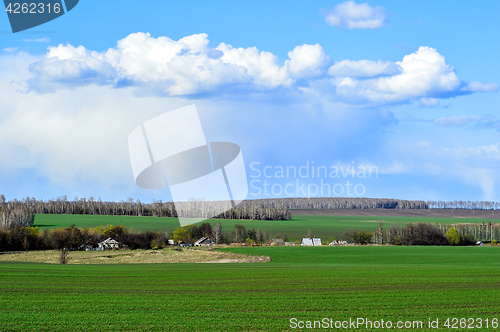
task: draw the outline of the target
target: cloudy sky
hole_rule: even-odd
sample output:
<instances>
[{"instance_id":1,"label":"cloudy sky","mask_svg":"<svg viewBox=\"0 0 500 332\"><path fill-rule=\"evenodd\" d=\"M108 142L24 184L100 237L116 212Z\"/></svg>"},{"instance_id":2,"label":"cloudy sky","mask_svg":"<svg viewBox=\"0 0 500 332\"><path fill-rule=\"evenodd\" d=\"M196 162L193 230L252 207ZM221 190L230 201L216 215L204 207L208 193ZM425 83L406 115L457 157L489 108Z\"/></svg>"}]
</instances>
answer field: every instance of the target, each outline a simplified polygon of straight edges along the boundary
<instances>
[{"instance_id":1,"label":"cloudy sky","mask_svg":"<svg viewBox=\"0 0 500 332\"><path fill-rule=\"evenodd\" d=\"M328 196L313 189L325 183L338 189L329 196L358 196L432 200L500 200L500 100L498 89L500 46L496 40L500 31L496 13L500 12L500 2L418 1L337 2L317 1L182 2L154 1L109 1L85 0L63 17L32 29L12 35L6 13L0 18L0 191L9 199L29 196L44 199L63 195L118 200L130 198L170 200L170 191L150 191L135 186L128 153L127 137L134 128L157 115L195 103L208 141L232 141L241 147L248 174L249 198L304 196L301 185L312 188L305 196ZM310 170L308 176L280 174L281 168ZM328 169L328 176L311 176L317 166ZM359 170L370 168L378 171L370 176L359 176ZM281 190L288 184L288 194ZM347 181L353 185L349 193Z\"/></svg>"}]
</instances>

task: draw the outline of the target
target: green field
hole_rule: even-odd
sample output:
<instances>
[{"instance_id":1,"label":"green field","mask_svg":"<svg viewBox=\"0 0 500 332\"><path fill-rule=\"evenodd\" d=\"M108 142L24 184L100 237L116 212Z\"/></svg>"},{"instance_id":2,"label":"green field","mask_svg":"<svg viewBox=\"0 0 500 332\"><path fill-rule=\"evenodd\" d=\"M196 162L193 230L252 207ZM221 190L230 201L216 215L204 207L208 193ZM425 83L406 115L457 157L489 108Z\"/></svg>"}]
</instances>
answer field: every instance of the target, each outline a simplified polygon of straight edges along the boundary
<instances>
[{"instance_id":1,"label":"green field","mask_svg":"<svg viewBox=\"0 0 500 332\"><path fill-rule=\"evenodd\" d=\"M290 241L294 241L306 236L310 228L316 236L326 239L342 233L347 229L363 229L367 231L372 231L378 228L378 222L384 222L384 228L398 225L403 226L409 223L425 222L430 223L479 223L491 221L498 222L498 220L492 219L450 218L391 217L342 216L317 216L295 215L291 220L283 221L257 220L221 220L212 219L207 221L213 224L218 221L222 222L223 232L231 233L235 224L243 224L247 230L251 228L265 230L273 237L278 233L282 235L286 232ZM129 230L144 231L150 230L171 231L180 226L177 218L167 218L124 216L64 215L35 215L35 227L39 225L40 229L51 228L69 227L73 224L81 228L112 224L126 226Z\"/></svg>"},{"instance_id":2,"label":"green field","mask_svg":"<svg viewBox=\"0 0 500 332\"><path fill-rule=\"evenodd\" d=\"M422 331L435 331L426 327L429 319L439 318L441 328L447 317L483 319L483 331L498 329L484 327L487 319L500 318L500 272L499 247L423 247L359 246L354 247L263 247L226 249L234 252L270 256L273 262L254 264L177 264L59 265L24 263L0 263L0 331L95 331L99 330L158 331L279 331L290 330L290 319L307 320L331 319L335 321L361 318L389 321L423 321L424 329L408 329ZM371 330L361 327L350 330Z\"/></svg>"}]
</instances>

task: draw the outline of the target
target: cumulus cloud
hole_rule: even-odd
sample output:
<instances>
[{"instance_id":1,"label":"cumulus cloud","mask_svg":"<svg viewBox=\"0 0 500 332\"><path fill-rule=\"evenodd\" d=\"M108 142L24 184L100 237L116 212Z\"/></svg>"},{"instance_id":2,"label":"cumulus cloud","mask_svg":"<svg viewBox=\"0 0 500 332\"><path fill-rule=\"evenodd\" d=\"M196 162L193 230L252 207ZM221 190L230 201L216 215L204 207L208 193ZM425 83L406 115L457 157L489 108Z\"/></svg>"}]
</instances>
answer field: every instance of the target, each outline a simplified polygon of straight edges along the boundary
<instances>
[{"instance_id":1,"label":"cumulus cloud","mask_svg":"<svg viewBox=\"0 0 500 332\"><path fill-rule=\"evenodd\" d=\"M368 60L361 60L357 61L347 60L343 60L336 63L329 68L328 74L332 76L353 77L358 77L360 78L365 77L392 76L401 73L402 69L399 65L393 62L387 61L385 62L380 60L376 62Z\"/></svg>"},{"instance_id":2,"label":"cumulus cloud","mask_svg":"<svg viewBox=\"0 0 500 332\"><path fill-rule=\"evenodd\" d=\"M63 45L48 48L47 54L40 60L30 64L31 77L28 81L28 90L44 93L49 93L62 89L93 85L121 88L131 86L143 95L176 96L224 93L271 93L276 89L299 94L303 93L323 96L342 103L369 106L419 101L422 107L437 106L439 99L478 92L495 92L498 85L475 82L465 83L459 79L453 67L447 64L444 56L431 47L421 47L415 52L407 55L400 61L342 60L329 67L330 59L320 44L297 46L288 53L288 59L281 63L275 54L252 47L243 48L221 43L216 47L210 47L207 35L202 33L184 37L176 41L166 37L153 38L148 33L134 33L117 42L117 46L102 52L91 51L83 46Z\"/></svg>"},{"instance_id":3,"label":"cumulus cloud","mask_svg":"<svg viewBox=\"0 0 500 332\"><path fill-rule=\"evenodd\" d=\"M387 21L387 17L385 9L379 6L375 7L370 6L368 3L363 3L359 4L351 0L337 5L330 11L326 13L325 21L330 25L351 29L377 29L383 27Z\"/></svg>"},{"instance_id":4,"label":"cumulus cloud","mask_svg":"<svg viewBox=\"0 0 500 332\"><path fill-rule=\"evenodd\" d=\"M427 98L441 98L453 96L463 93L460 89L463 84L456 74L454 68L447 64L444 56L438 53L436 49L429 47L420 47L416 52L405 56L403 60L395 63L401 69L399 73L391 76L374 78L360 80L355 77L338 77L333 81L337 94L344 100L348 102L369 103L376 104L405 102L412 99Z\"/></svg>"},{"instance_id":5,"label":"cumulus cloud","mask_svg":"<svg viewBox=\"0 0 500 332\"><path fill-rule=\"evenodd\" d=\"M296 46L293 51L288 52L289 60L286 61L288 71L291 76L295 78L308 78L321 75L324 73L325 69L329 62L330 58L319 44L311 45L306 44L301 46Z\"/></svg>"},{"instance_id":6,"label":"cumulus cloud","mask_svg":"<svg viewBox=\"0 0 500 332\"><path fill-rule=\"evenodd\" d=\"M222 43L215 49L210 48L207 34L198 34L185 37L175 41L167 37L152 38L148 33L134 33L119 41L116 47L103 52L91 51L82 46L62 45L55 47L49 47L49 51L44 59L31 65L30 69L34 76L30 82L30 88L37 91L45 92L59 88L63 83L71 86L93 84L119 87L133 85L156 89L167 95L186 95L215 90L221 86L234 85L246 85L258 89L271 89L283 86L287 87L293 84L294 80L291 75L296 78L318 74L327 58L320 45L301 45L291 52L291 58L285 66L280 66L277 56L269 52L261 51L254 47L244 48L234 48L230 45Z\"/></svg>"}]
</instances>

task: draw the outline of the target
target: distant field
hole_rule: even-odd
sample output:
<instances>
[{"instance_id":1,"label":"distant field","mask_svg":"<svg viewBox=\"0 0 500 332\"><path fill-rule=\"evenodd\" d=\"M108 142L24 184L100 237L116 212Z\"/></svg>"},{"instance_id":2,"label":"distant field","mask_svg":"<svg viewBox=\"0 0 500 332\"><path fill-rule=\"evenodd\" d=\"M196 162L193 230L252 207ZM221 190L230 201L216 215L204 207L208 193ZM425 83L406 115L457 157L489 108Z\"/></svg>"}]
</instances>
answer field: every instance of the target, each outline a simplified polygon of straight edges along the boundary
<instances>
[{"instance_id":1,"label":"distant field","mask_svg":"<svg viewBox=\"0 0 500 332\"><path fill-rule=\"evenodd\" d=\"M333 216L371 216L394 217L408 217L431 218L454 218L477 219L500 219L500 211L488 210L477 210L455 209L293 209L291 211L292 215L310 215Z\"/></svg>"},{"instance_id":2,"label":"distant field","mask_svg":"<svg viewBox=\"0 0 500 332\"><path fill-rule=\"evenodd\" d=\"M384 228L399 225L403 226L409 223L425 222L430 223L479 223L491 221L497 224L498 220L492 219L462 218L433 218L411 217L353 216L325 216L293 215L292 220L284 221L220 220L212 219L207 222L213 223L220 221L223 227L223 232L231 232L236 224L243 224L247 230L251 228L265 230L273 237L278 233L282 235L286 232L289 239L294 241L306 236L310 228L315 235L325 239L339 235L347 229L363 229L367 231L372 231L378 228L378 222L384 222ZM78 227L94 227L102 225L122 225L131 230L140 231L154 230L167 231L172 231L179 226L178 220L174 218L141 217L129 216L100 216L78 215L35 215L35 226L39 226L41 229L52 228L68 227L74 224Z\"/></svg>"},{"instance_id":3,"label":"distant field","mask_svg":"<svg viewBox=\"0 0 500 332\"><path fill-rule=\"evenodd\" d=\"M356 247L275 247L231 248L230 252L270 256L273 262L253 264L147 264L99 265L64 265L0 262L0 331L165 331L290 331L290 319L307 320L320 320L324 318L341 321L360 317L374 321L422 321L424 329L406 329L410 331L436 331L427 327L428 319L439 319L441 331L447 317L474 318L474 326L478 327L477 318L483 319L483 328L473 328L478 331L494 331L498 329L485 327L487 320L500 317L500 264L498 247L422 247L360 246ZM365 329L361 326L350 331L379 331L383 329Z\"/></svg>"}]
</instances>

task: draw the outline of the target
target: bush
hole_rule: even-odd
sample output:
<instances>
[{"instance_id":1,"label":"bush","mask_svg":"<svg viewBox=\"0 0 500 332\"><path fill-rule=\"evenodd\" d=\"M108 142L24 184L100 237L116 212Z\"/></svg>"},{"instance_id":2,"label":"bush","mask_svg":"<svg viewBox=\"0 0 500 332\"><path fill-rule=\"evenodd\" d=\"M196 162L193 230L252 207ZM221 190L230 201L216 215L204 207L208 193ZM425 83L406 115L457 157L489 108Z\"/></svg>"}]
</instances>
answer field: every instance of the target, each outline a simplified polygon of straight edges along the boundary
<instances>
[{"instance_id":1,"label":"bush","mask_svg":"<svg viewBox=\"0 0 500 332\"><path fill-rule=\"evenodd\" d=\"M448 242L442 231L438 228L432 225L424 223L420 223L416 225L411 224L407 225L407 226L403 233L402 242L405 245L447 245Z\"/></svg>"},{"instance_id":2,"label":"bush","mask_svg":"<svg viewBox=\"0 0 500 332\"><path fill-rule=\"evenodd\" d=\"M454 245L459 245L461 241L461 239L460 235L456 229L454 228L450 228L450 229L445 235L446 238L449 244Z\"/></svg>"},{"instance_id":3,"label":"bush","mask_svg":"<svg viewBox=\"0 0 500 332\"><path fill-rule=\"evenodd\" d=\"M363 230L347 230L342 234L341 239L350 243L363 244L367 244L371 242L372 240L372 234Z\"/></svg>"}]
</instances>

